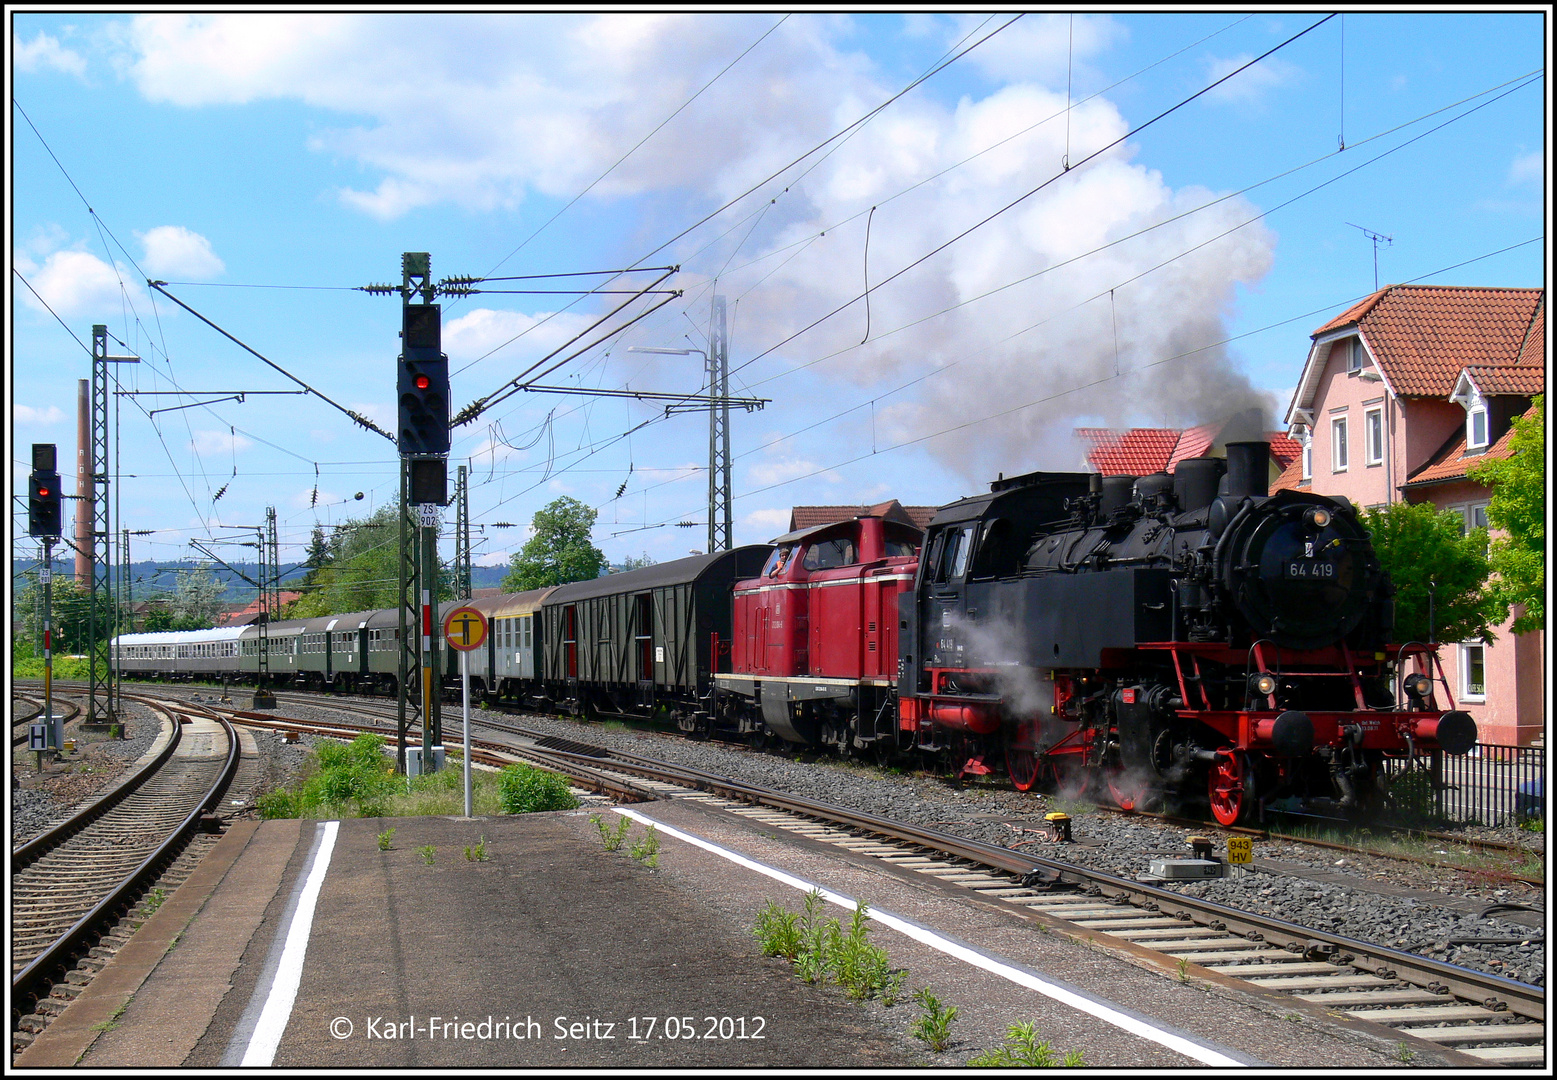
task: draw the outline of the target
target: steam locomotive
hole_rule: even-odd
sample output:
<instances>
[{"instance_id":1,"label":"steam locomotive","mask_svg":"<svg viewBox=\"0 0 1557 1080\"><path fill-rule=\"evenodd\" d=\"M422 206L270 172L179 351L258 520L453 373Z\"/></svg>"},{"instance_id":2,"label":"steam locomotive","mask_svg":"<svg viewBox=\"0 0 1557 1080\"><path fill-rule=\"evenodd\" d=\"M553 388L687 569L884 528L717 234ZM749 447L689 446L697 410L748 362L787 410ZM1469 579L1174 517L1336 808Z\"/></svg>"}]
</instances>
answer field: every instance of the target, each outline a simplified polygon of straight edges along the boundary
<instances>
[{"instance_id":1,"label":"steam locomotive","mask_svg":"<svg viewBox=\"0 0 1557 1080\"><path fill-rule=\"evenodd\" d=\"M1465 754L1477 740L1474 720L1455 708L1435 653L1420 643L1392 648L1393 592L1350 501L1296 491L1268 492L1268 443L1229 443L1226 458L1185 459L1174 472L1138 478L1038 472L993 483L989 494L945 506L931 524L914 590L902 598L899 714L915 745L971 752L963 771L988 771L983 761L1000 757L1019 790L1045 779L1064 785L1089 781L1106 788L1122 807L1203 790L1216 820L1227 826L1258 814L1262 806L1289 801L1340 813L1365 810L1380 798L1384 759L1435 752Z\"/></svg>"},{"instance_id":2,"label":"steam locomotive","mask_svg":"<svg viewBox=\"0 0 1557 1080\"><path fill-rule=\"evenodd\" d=\"M676 727L689 734L833 748L844 755L919 755L960 776L987 774L1003 765L1016 788L1093 786L1127 807L1204 797L1218 821L1231 825L1289 800L1338 812L1362 811L1381 797L1384 760L1469 751L1477 739L1473 718L1455 708L1435 653L1420 642L1391 647L1392 591L1353 508L1345 499L1267 489L1268 444L1231 443L1226 458L1185 459L1173 473L1138 478L1040 472L995 481L988 493L943 506L924 533L907 523L872 515L793 532L775 540L547 589L474 601L492 625L486 644L470 656L471 693L579 716L626 717ZM396 690L398 613L392 609L269 624L263 643L257 628L123 636L115 643L127 674L172 678L224 676L338 689ZM457 689L460 668L453 650L444 648L439 669L446 690Z\"/></svg>"}]
</instances>

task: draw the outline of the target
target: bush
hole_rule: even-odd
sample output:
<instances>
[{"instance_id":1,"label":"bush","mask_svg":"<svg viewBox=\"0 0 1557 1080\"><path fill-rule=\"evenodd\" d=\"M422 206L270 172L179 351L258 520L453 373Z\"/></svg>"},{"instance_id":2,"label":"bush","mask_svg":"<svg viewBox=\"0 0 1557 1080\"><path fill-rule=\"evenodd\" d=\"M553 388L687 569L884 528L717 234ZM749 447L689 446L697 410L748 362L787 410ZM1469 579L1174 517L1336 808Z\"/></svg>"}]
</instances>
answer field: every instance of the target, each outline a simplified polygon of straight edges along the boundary
<instances>
[{"instance_id":1,"label":"bush","mask_svg":"<svg viewBox=\"0 0 1557 1080\"><path fill-rule=\"evenodd\" d=\"M557 774L538 769L521 763L508 766L501 771L499 778L500 799L503 813L514 814L572 809L580 804L571 791L565 778Z\"/></svg>"}]
</instances>

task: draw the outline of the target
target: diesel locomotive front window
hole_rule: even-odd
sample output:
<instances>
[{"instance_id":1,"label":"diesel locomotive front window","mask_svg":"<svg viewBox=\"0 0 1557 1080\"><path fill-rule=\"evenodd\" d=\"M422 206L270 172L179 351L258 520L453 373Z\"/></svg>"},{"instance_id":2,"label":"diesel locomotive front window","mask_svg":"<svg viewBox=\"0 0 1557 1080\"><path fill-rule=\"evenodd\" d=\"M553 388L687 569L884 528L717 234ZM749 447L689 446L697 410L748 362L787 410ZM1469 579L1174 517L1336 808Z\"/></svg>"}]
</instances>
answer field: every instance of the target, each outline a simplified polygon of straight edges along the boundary
<instances>
[{"instance_id":1,"label":"diesel locomotive front window","mask_svg":"<svg viewBox=\"0 0 1557 1080\"><path fill-rule=\"evenodd\" d=\"M786 545L777 548L771 553L761 573L761 577L776 577L783 573L787 566L792 552L792 546Z\"/></svg>"},{"instance_id":2,"label":"diesel locomotive front window","mask_svg":"<svg viewBox=\"0 0 1557 1080\"><path fill-rule=\"evenodd\" d=\"M918 547L913 542L891 539L887 539L886 544L886 554L888 558L916 556Z\"/></svg>"}]
</instances>

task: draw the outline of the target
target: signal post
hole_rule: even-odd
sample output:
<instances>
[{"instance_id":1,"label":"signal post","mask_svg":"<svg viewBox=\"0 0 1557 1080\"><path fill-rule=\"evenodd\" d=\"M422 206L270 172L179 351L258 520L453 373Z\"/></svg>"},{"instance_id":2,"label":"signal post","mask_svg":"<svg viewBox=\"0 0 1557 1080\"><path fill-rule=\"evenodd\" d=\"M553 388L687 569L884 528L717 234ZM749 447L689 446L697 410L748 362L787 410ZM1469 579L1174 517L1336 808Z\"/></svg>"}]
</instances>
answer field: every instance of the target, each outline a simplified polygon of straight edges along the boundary
<instances>
[{"instance_id":1,"label":"signal post","mask_svg":"<svg viewBox=\"0 0 1557 1080\"><path fill-rule=\"evenodd\" d=\"M402 255L402 338L397 374L398 447L402 467L401 560L400 589L399 768L405 772L407 685L410 671L419 670L422 732L421 769L429 772L437 766L434 748L442 745L435 618L438 568L437 547L442 508L447 502L447 456L450 448L448 359L441 351L441 306L432 302L436 289L430 278L430 254L409 252ZM415 634L407 624L408 608L419 623ZM414 550L409 542L414 530Z\"/></svg>"},{"instance_id":2,"label":"signal post","mask_svg":"<svg viewBox=\"0 0 1557 1080\"><path fill-rule=\"evenodd\" d=\"M32 469L29 481L29 535L43 540L43 559L40 576L44 591L42 619L44 668L44 708L42 725L43 731L42 746L34 733L29 746L39 751L38 764L41 772L43 751L47 749L60 750L63 746L62 724L55 719L52 708L52 551L54 542L61 534L61 499L56 444L32 444Z\"/></svg>"}]
</instances>

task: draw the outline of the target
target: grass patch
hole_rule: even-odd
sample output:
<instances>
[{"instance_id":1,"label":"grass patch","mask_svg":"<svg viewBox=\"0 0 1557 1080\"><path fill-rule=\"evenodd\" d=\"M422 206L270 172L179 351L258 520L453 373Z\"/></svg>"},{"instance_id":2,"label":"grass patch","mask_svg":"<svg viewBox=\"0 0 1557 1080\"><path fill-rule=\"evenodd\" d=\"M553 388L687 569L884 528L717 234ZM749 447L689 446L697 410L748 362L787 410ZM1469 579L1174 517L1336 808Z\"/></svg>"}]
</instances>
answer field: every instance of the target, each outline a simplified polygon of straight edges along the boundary
<instances>
[{"instance_id":1,"label":"grass patch","mask_svg":"<svg viewBox=\"0 0 1557 1080\"><path fill-rule=\"evenodd\" d=\"M520 763L506 766L499 775L499 786L503 813L514 814L572 809L580 805L564 777Z\"/></svg>"},{"instance_id":2,"label":"grass patch","mask_svg":"<svg viewBox=\"0 0 1557 1080\"><path fill-rule=\"evenodd\" d=\"M417 852L427 866L431 866L435 864L436 846L428 844L417 848Z\"/></svg>"},{"instance_id":3,"label":"grass patch","mask_svg":"<svg viewBox=\"0 0 1557 1080\"><path fill-rule=\"evenodd\" d=\"M475 845L467 845L464 850L466 861L481 862L489 861L490 857L486 845L485 838L483 835Z\"/></svg>"},{"instance_id":4,"label":"grass patch","mask_svg":"<svg viewBox=\"0 0 1557 1080\"><path fill-rule=\"evenodd\" d=\"M771 901L759 914L752 932L759 939L765 955L778 956L791 962L795 974L810 984L834 982L856 1000L878 997L887 1005L895 1004L907 971L892 969L887 951L869 942L868 905L860 903L853 913L847 931L836 918L822 918L823 895L815 889L806 896L802 913L789 912Z\"/></svg>"},{"instance_id":5,"label":"grass patch","mask_svg":"<svg viewBox=\"0 0 1557 1080\"><path fill-rule=\"evenodd\" d=\"M1008 1029L1007 1042L1002 1046L969 1060L968 1065L978 1067L1017 1068L1080 1067L1084 1065L1082 1052L1069 1050L1062 1055L1052 1049L1048 1041L1038 1041L1035 1023L1025 1021L1012 1024Z\"/></svg>"},{"instance_id":6,"label":"grass patch","mask_svg":"<svg viewBox=\"0 0 1557 1080\"><path fill-rule=\"evenodd\" d=\"M632 820L625 816L619 816L614 831L600 814L591 814L590 819L591 823L595 825L600 834L604 849L608 851L615 851L619 849L627 837L632 825Z\"/></svg>"},{"instance_id":7,"label":"grass patch","mask_svg":"<svg viewBox=\"0 0 1557 1080\"><path fill-rule=\"evenodd\" d=\"M443 770L408 779L394 773L394 759L385 753L384 736L366 732L347 744L334 739L317 741L294 782L262 793L255 801L261 818L302 818L326 820L363 817L463 816L463 777L457 754ZM472 809L476 817L574 807L578 805L562 777L523 765L513 765L499 772L472 769Z\"/></svg>"}]
</instances>

